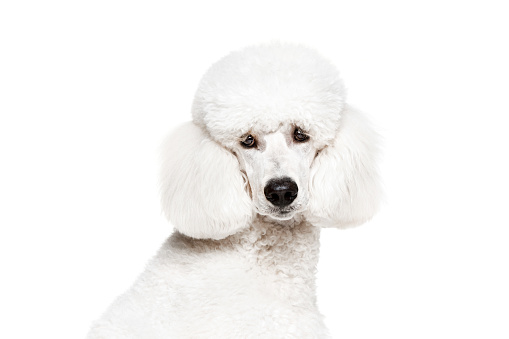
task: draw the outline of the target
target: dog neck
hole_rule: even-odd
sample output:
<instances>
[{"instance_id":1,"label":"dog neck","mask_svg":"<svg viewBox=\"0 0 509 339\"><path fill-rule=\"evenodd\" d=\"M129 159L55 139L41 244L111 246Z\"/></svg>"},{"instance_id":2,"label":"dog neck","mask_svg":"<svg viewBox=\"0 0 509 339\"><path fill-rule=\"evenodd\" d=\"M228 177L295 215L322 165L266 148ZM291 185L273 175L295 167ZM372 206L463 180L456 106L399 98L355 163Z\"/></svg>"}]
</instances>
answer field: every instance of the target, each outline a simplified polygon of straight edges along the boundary
<instances>
[{"instance_id":1,"label":"dog neck","mask_svg":"<svg viewBox=\"0 0 509 339\"><path fill-rule=\"evenodd\" d=\"M231 245L251 262L252 265L271 281L271 288L278 292L280 296L297 304L316 304L316 289L315 280L319 254L319 244L320 228L311 225L302 218L297 218L286 221L279 221L263 216L258 216L249 228L224 240L229 241Z\"/></svg>"},{"instance_id":2,"label":"dog neck","mask_svg":"<svg viewBox=\"0 0 509 339\"><path fill-rule=\"evenodd\" d=\"M240 245L240 249L246 254L256 259L257 264L280 271L287 264L301 268L308 267L310 271L315 267L318 259L319 249L319 241L320 229L311 225L302 218L299 217L281 221L265 216L257 215L249 228L229 237L225 239L233 245Z\"/></svg>"},{"instance_id":3,"label":"dog neck","mask_svg":"<svg viewBox=\"0 0 509 339\"><path fill-rule=\"evenodd\" d=\"M190 238L176 232L172 238L173 247L184 248L183 253L193 252L197 255L207 253L220 253L218 250L226 254L242 258L247 261L246 270L255 270L263 277L271 289L285 299L297 304L316 304L315 284L316 268L319 256L319 244L320 228L313 226L302 218L296 218L285 221L277 221L268 217L258 215L249 227L235 234L221 240L201 239Z\"/></svg>"},{"instance_id":4,"label":"dog neck","mask_svg":"<svg viewBox=\"0 0 509 339\"><path fill-rule=\"evenodd\" d=\"M242 249L249 255L264 269L270 270L288 276L307 274L315 274L319 253L319 241L320 229L313 226L301 218L295 218L284 221L277 221L271 218L264 216L258 216L254 221L250 228L236 235L232 236L232 241L236 241L240 244Z\"/></svg>"}]
</instances>

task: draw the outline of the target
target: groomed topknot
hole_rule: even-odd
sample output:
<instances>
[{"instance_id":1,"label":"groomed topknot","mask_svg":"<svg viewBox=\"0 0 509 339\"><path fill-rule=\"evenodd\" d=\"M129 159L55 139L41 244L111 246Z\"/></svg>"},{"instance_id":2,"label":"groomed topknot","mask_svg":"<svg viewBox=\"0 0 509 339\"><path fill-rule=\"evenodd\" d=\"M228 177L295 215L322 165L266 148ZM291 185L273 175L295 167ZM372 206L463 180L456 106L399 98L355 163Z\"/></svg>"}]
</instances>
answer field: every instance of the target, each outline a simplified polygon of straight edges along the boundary
<instances>
[{"instance_id":1,"label":"groomed topknot","mask_svg":"<svg viewBox=\"0 0 509 339\"><path fill-rule=\"evenodd\" d=\"M325 144L333 139L338 129L345 98L344 88L337 69L326 59L312 49L300 45L276 43L253 46L231 53L211 66L203 77L197 90L192 111L194 123L205 129L214 140L228 147L233 143L232 136L240 136L256 128L264 132L275 130L283 122L292 122L304 127Z\"/></svg>"}]
</instances>

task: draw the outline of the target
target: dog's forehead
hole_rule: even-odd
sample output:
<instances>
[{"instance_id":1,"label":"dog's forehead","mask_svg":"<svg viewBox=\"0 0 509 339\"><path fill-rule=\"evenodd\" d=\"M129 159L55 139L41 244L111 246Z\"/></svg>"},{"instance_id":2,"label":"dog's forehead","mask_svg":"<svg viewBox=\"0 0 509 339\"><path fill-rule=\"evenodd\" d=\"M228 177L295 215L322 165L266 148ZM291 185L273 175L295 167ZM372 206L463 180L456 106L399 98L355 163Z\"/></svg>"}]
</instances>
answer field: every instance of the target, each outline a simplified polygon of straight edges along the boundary
<instances>
[{"instance_id":1,"label":"dog's forehead","mask_svg":"<svg viewBox=\"0 0 509 339\"><path fill-rule=\"evenodd\" d=\"M230 54L212 66L203 78L197 91L193 107L193 121L206 129L215 140L227 146L248 132L269 133L276 130L282 125L294 125L303 128L316 138L325 142L332 140L337 132L344 103L344 92L342 83L335 67L313 50L299 46L291 45L272 44L262 46L252 47Z\"/></svg>"}]
</instances>

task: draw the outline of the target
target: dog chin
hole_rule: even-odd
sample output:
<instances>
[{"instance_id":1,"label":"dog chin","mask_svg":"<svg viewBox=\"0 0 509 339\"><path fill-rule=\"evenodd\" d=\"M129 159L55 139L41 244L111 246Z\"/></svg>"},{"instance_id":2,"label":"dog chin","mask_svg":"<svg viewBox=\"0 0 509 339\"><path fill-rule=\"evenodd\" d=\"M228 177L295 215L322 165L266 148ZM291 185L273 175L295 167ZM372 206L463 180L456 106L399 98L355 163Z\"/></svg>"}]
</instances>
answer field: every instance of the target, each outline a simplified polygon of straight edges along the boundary
<instances>
[{"instance_id":1,"label":"dog chin","mask_svg":"<svg viewBox=\"0 0 509 339\"><path fill-rule=\"evenodd\" d=\"M291 211L289 212L284 212L272 213L268 215L270 217L276 220L281 220L279 221L285 220L289 220L293 218L296 213L295 211Z\"/></svg>"}]
</instances>

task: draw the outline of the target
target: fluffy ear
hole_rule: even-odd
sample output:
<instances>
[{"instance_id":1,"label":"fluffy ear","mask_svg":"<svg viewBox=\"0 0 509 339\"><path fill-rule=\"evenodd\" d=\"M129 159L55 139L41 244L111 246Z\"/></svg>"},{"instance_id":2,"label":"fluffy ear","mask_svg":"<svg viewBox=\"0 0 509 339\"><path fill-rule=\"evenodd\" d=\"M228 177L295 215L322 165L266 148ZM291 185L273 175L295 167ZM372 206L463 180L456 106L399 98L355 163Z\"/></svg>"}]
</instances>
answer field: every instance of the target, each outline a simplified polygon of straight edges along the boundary
<instances>
[{"instance_id":1,"label":"fluffy ear","mask_svg":"<svg viewBox=\"0 0 509 339\"><path fill-rule=\"evenodd\" d=\"M247 226L252 217L251 201L245 189L246 184L240 171L238 161L233 154L209 138L201 128L190 122L182 126L170 135L164 142L162 151L161 194L162 207L169 221L183 234L196 238L205 238L220 239L228 236Z\"/></svg>"},{"instance_id":2,"label":"fluffy ear","mask_svg":"<svg viewBox=\"0 0 509 339\"><path fill-rule=\"evenodd\" d=\"M310 181L310 202L306 213L308 221L316 226L341 228L358 225L370 219L378 209L381 192L376 162L378 151L377 143L378 135L371 127L366 118L359 112L348 106L344 109L341 119L339 131L332 145L325 148L317 155L312 166Z\"/></svg>"}]
</instances>

